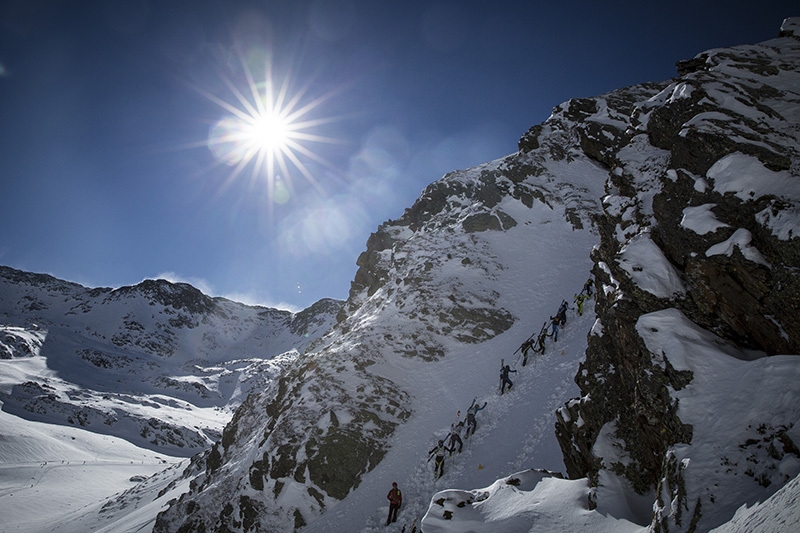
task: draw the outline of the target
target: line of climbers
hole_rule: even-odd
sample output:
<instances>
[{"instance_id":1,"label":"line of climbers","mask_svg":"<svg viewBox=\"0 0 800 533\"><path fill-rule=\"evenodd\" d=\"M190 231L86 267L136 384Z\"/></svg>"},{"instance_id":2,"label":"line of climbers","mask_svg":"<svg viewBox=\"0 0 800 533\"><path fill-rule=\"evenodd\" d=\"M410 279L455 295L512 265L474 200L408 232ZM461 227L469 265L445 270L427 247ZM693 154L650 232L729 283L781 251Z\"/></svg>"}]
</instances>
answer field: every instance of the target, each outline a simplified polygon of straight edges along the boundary
<instances>
[{"instance_id":1,"label":"line of climbers","mask_svg":"<svg viewBox=\"0 0 800 533\"><path fill-rule=\"evenodd\" d=\"M461 453L463 446L461 432L466 424L465 439L476 432L477 422L475 416L477 412L485 408L487 404L479 405L475 397L467 411L466 419L461 421L461 411L457 412L456 420L451 426L449 435L443 439L438 440L437 444L429 451L428 463L435 458L434 465L434 481L444 474L444 462L446 452L451 456L458 446L457 452ZM521 352L523 368L527 363L528 353L531 349L541 354L545 353L545 339L552 336L555 343L558 339L559 327L563 327L566 323L566 313L569 307L567 300L563 300L555 315L550 317L550 323L545 322L538 334L532 334L511 356ZM582 315L584 301L592 297L593 291L593 284L591 276L584 285L580 293L574 295L574 300L578 315ZM512 368L501 360L500 387L501 396L506 390L510 390L513 384L509 377L509 373L516 373L516 369Z\"/></svg>"},{"instance_id":2,"label":"line of climbers","mask_svg":"<svg viewBox=\"0 0 800 533\"><path fill-rule=\"evenodd\" d=\"M476 414L487 407L487 401L481 406L475 397L467 410L465 419L461 421L461 410L457 412L456 419L451 425L449 435L444 439L440 439L434 447L429 452L428 462L435 458L434 465L434 481L444 474L444 469L445 451L451 456L458 446L457 452L461 453L463 446L463 441L461 438L461 433L466 424L465 439L476 432L477 426Z\"/></svg>"},{"instance_id":3,"label":"line of climbers","mask_svg":"<svg viewBox=\"0 0 800 533\"><path fill-rule=\"evenodd\" d=\"M466 422L466 428L465 439L476 432L477 422L475 416L477 412L485 408L487 404L479 405L475 397L467 411L466 420L461 420L461 411L457 412L456 420L451 426L449 435L444 439L438 440L437 444L429 452L428 463L434 458L434 481L444 474L444 467L445 451L451 456L458 446L458 454L463 450L463 442L461 438L461 432ZM523 368L527 363L528 353L531 349L543 355L545 351L545 339L550 336L557 343L559 327L563 327L566 323L566 313L569 307L567 300L563 300L555 315L550 316L550 323L545 322L538 334L532 334L511 356L521 352ZM574 295L575 306L578 315L582 316L584 301L592 297L593 291L593 282L591 276L584 285L580 293ZM516 373L516 369L512 368L501 360L500 385L501 396L506 390L510 390L513 384L509 377L509 373Z\"/></svg>"},{"instance_id":4,"label":"line of climbers","mask_svg":"<svg viewBox=\"0 0 800 533\"><path fill-rule=\"evenodd\" d=\"M461 410L457 412L456 420L451 426L449 435L444 439L440 439L429 453L428 462L435 457L434 468L434 481L444 474L444 461L446 452L452 455L458 444L458 454L463 450L463 442L461 438L461 432L466 424L465 439L477 430L477 422L475 416L478 412L486 407L487 401L482 406L477 403L476 397L467 410L466 419L461 421ZM395 522L397 518L397 513L402 502L402 494L396 483L392 483L392 488L387 496L390 504L386 525ZM416 516L412 523L410 533L417 533ZM405 533L406 525L403 525L401 533Z\"/></svg>"},{"instance_id":5,"label":"line of climbers","mask_svg":"<svg viewBox=\"0 0 800 533\"><path fill-rule=\"evenodd\" d=\"M488 401L480 405L475 397L467 410L465 419L461 420L461 411L457 411L456 420L451 425L449 435L444 439L440 439L434 447L429 451L428 463L434 458L434 480L439 479L444 473L445 455L452 456L453 452L461 453L463 448L461 433L466 424L465 439L476 432L477 426L476 414L486 408ZM528 353L532 350L540 354L545 354L545 341L547 337L553 337L553 341L557 342L559 328L566 324L566 313L569 307L567 300L563 300L554 316L550 316L550 324L546 320L537 334L533 334L516 349L512 356L520 353L523 368L527 363ZM584 285L580 293L574 295L575 308L580 317L583 313L583 305L586 300L591 298L593 294L593 284L591 276ZM500 391L501 395L512 387L513 383L509 378L509 373L516 373L516 369L513 369L501 359L501 378ZM387 524L395 521L400 504L398 500L400 492L394 483L393 488L387 497L390 501L390 512ZM416 517L412 526L412 533L416 532Z\"/></svg>"},{"instance_id":6,"label":"line of climbers","mask_svg":"<svg viewBox=\"0 0 800 533\"><path fill-rule=\"evenodd\" d=\"M545 321L542 326L538 334L533 334L521 344L512 356L520 351L522 359L522 367L526 366L528 359L528 353L532 350L537 353L544 354L546 349L545 344L547 337L552 337L555 343L558 339L559 328L566 324L566 312L568 308L568 304L565 299L562 302L554 316L550 316L550 322ZM575 307L579 316L583 315L583 305L586 300L592 297L593 293L593 287L592 278L589 278L584 285L580 293L574 295L574 299ZM505 370L505 367L501 365L502 368L501 375L502 380L502 372L505 371L506 377L509 370Z\"/></svg>"}]
</instances>

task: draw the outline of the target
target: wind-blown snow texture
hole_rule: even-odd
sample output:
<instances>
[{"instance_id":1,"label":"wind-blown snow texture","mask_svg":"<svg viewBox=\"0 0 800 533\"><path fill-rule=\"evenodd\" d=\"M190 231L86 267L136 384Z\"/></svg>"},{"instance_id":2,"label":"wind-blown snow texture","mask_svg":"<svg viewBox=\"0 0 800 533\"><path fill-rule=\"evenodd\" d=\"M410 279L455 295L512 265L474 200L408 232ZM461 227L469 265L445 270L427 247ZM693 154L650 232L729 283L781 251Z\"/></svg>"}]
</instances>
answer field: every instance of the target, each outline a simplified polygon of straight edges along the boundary
<instances>
[{"instance_id":1,"label":"wind-blown snow texture","mask_svg":"<svg viewBox=\"0 0 800 533\"><path fill-rule=\"evenodd\" d=\"M687 175L686 169L672 168L670 151L653 146L647 124L667 106L682 102L700 89L689 73L672 81L631 87L594 98L568 101L521 139L519 152L475 168L451 173L431 185L400 219L383 224L369 239L348 299L338 316L338 324L315 342L304 345L264 390L253 389L211 449L150 478L101 505L90 497L61 516L59 531L313 531L409 531L414 520L425 532L644 531L788 531L797 530L800 460L800 357L744 348L692 322L681 310L668 306L641 315L631 325L655 365L677 376L667 392L676 414L692 438L667 447L662 480L637 494L626 475L637 465L613 420L603 425L592 440L591 459L597 461L596 478L563 479L562 450L553 433L554 423L585 427L580 408L593 402L574 383L585 379L584 358L590 341L607 335L606 326L587 301L582 317L573 302L593 268L603 302L622 301L633 293L662 302L680 302L693 288L652 236L653 204L665 185ZM800 126L800 35L796 18L785 21L781 38L758 45L708 51L689 64L711 71L702 111L673 126L690 140L696 133L724 131L734 146L755 148L725 154L693 181L696 191L711 190L760 204L756 221L790 248L797 239ZM11 499L39 487L50 496L57 491L40 476L32 488L22 483L45 456L82 457L99 445L78 428L61 428L81 444L70 454L50 442L52 430L36 425L44 436L18 435L0 449L15 464L6 469L14 478L0 485L0 510L19 530L38 531L43 523L16 510ZM784 268L756 245L751 229L737 227L711 201L680 209L679 227L713 241L700 255L705 259L732 256L767 269ZM474 400L487 407L477 414L478 431L464 442L463 451L446 458L444 476L435 481L427 453ZM32 319L8 325L5 346L16 354L39 354L54 329L30 326ZM562 300L571 304L566 325L523 368L518 346L549 322ZM595 220L623 220L614 230L619 249L613 265L592 262L601 240ZM391 481L397 481L405 496L398 522L385 527ZM49 393L43 381L3 395L4 406ZM156 472L159 457L131 448L143 476ZM515 368L513 389L498 395L500 360ZM112 338L126 318L117 314L100 333ZM139 346L136 326L126 329L126 346ZM114 490L123 490L122 470L111 470ZM745 97L755 87L771 96L763 101ZM789 154L775 170L773 148ZM144 325L147 332L164 332L161 320ZM19 383L10 365L3 383ZM633 181L627 190L619 190L622 175ZM156 345L166 350L171 344L156 334ZM11 414L0 413L4 435ZM222 348L213 365L225 367ZM687 140L685 160L696 156ZM785 346L799 343L787 332ZM81 348L91 335L72 341Z\"/></svg>"}]
</instances>

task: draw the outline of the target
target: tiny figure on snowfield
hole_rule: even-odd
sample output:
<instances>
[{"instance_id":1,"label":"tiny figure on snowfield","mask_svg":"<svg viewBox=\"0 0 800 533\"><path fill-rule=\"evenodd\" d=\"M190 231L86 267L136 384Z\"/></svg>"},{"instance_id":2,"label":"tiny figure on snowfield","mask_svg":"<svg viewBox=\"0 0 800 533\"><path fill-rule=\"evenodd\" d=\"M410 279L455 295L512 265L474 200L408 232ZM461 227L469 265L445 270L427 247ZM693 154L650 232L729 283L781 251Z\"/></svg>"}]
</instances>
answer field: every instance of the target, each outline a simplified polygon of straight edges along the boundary
<instances>
[{"instance_id":1,"label":"tiny figure on snowfield","mask_svg":"<svg viewBox=\"0 0 800 533\"><path fill-rule=\"evenodd\" d=\"M389 509L389 513L386 524L387 526L391 523L396 522L399 509L402 503L402 494L396 482L392 482L392 489L388 492L387 497L390 503Z\"/></svg>"}]
</instances>

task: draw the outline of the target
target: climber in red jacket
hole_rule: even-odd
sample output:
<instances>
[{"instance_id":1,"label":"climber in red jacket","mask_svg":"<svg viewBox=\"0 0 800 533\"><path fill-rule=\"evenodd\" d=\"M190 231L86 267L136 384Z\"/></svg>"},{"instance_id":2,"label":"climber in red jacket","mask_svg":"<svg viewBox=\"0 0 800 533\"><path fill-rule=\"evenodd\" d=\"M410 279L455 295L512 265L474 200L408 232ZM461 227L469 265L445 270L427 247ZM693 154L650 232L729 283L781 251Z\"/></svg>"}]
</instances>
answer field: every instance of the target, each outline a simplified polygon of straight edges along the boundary
<instances>
[{"instance_id":1,"label":"climber in red jacket","mask_svg":"<svg viewBox=\"0 0 800 533\"><path fill-rule=\"evenodd\" d=\"M387 497L390 503L388 516L386 526L393 522L396 522L398 512L402 502L402 494L396 482L392 482L392 489L388 492Z\"/></svg>"}]
</instances>

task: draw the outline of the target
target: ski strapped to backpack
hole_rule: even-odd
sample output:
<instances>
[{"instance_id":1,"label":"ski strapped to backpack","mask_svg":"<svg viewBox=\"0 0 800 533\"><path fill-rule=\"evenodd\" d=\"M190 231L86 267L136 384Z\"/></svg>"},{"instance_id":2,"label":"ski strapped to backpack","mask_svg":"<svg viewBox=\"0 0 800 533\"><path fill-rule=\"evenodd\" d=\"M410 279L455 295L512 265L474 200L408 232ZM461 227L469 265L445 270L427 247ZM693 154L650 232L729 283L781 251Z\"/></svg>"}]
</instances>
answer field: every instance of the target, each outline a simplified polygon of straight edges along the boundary
<instances>
[{"instance_id":1,"label":"ski strapped to backpack","mask_svg":"<svg viewBox=\"0 0 800 533\"><path fill-rule=\"evenodd\" d=\"M503 390L503 385L502 370L505 364L504 362L504 358L501 358L501 370L500 385L500 389L499 390L501 395Z\"/></svg>"},{"instance_id":2,"label":"ski strapped to backpack","mask_svg":"<svg viewBox=\"0 0 800 533\"><path fill-rule=\"evenodd\" d=\"M536 335L537 334L532 334L512 353L512 356L516 354L521 351L526 344L533 340L533 339Z\"/></svg>"}]
</instances>

